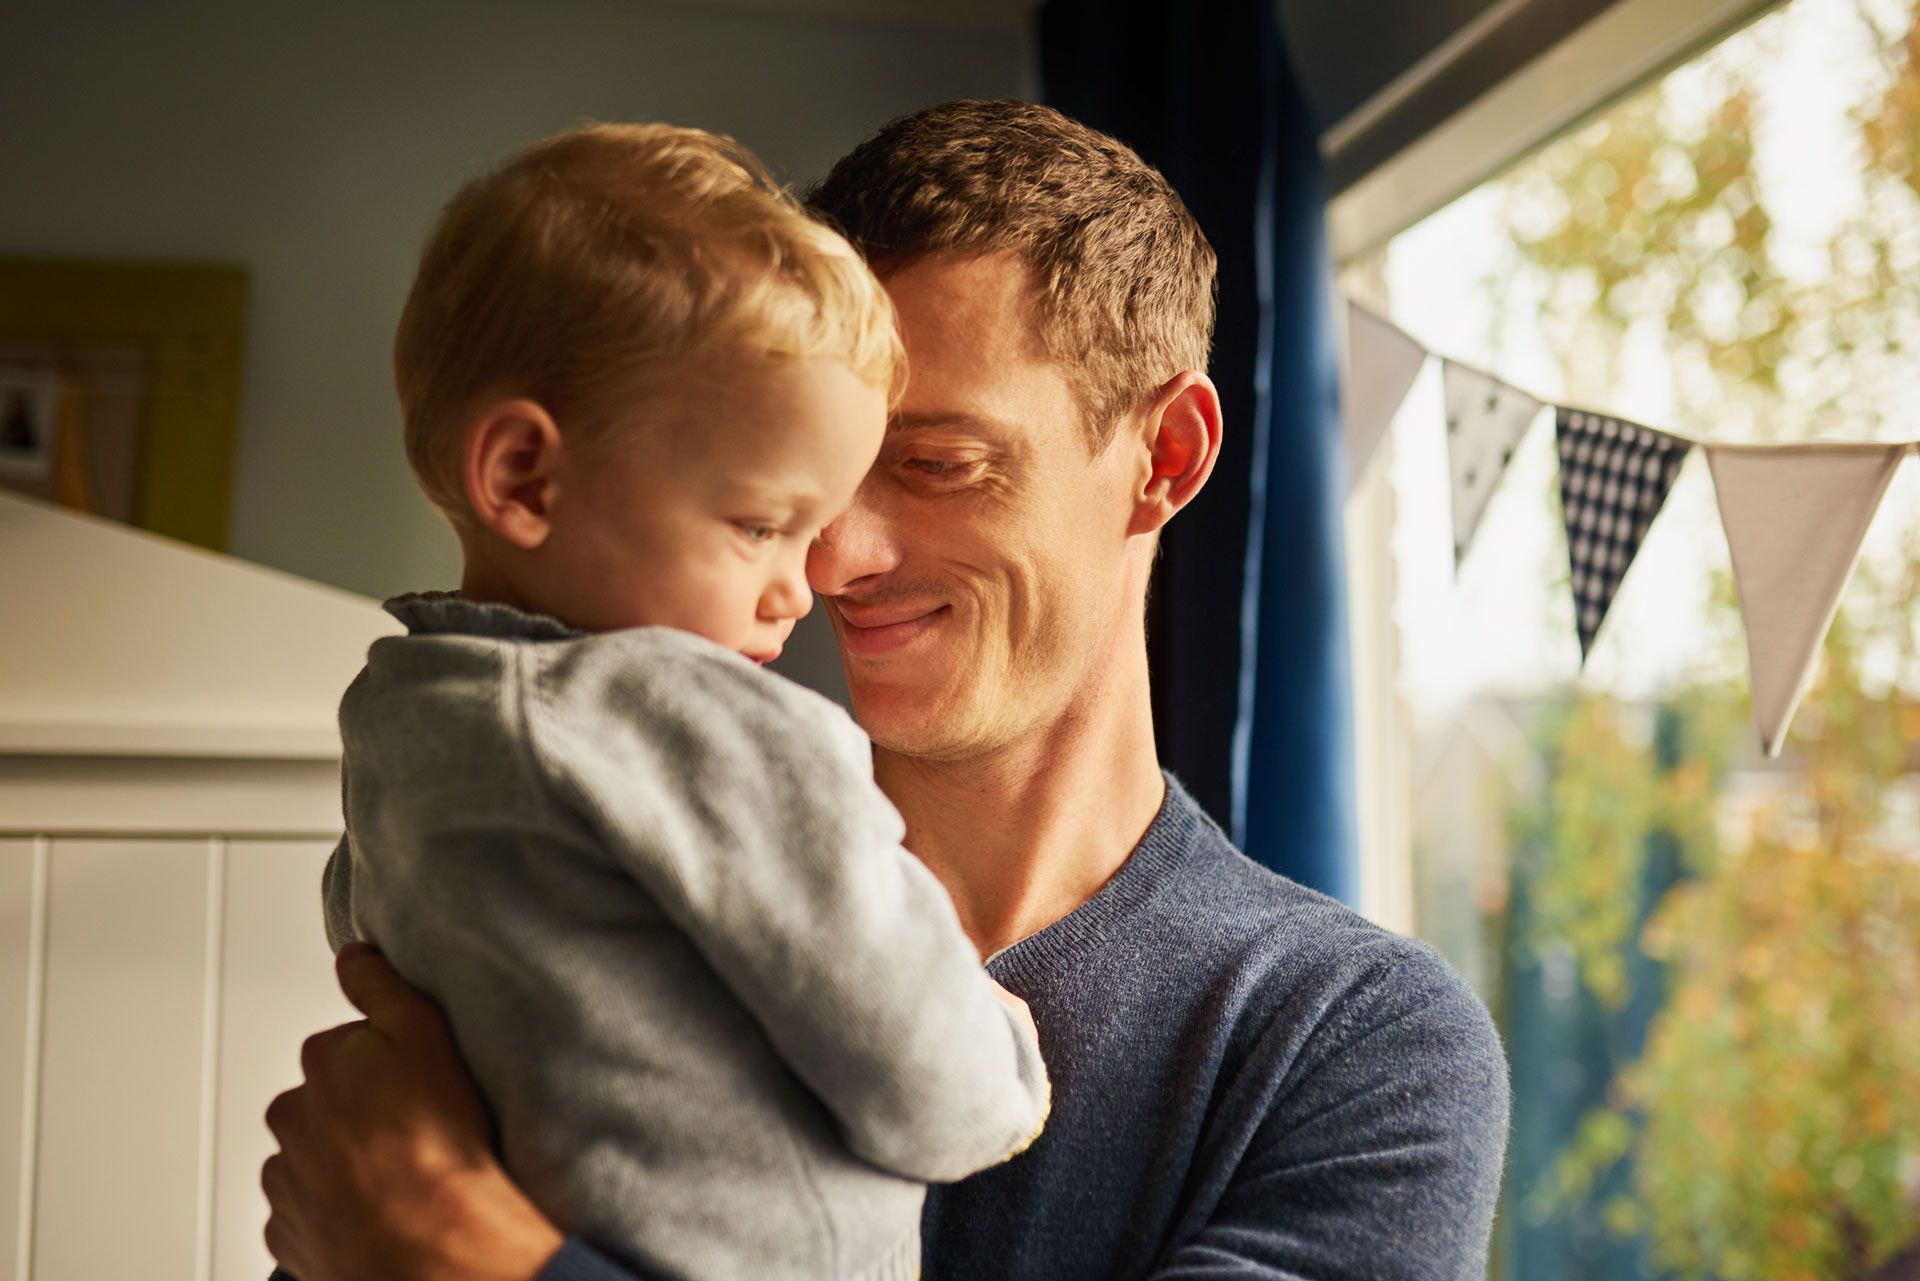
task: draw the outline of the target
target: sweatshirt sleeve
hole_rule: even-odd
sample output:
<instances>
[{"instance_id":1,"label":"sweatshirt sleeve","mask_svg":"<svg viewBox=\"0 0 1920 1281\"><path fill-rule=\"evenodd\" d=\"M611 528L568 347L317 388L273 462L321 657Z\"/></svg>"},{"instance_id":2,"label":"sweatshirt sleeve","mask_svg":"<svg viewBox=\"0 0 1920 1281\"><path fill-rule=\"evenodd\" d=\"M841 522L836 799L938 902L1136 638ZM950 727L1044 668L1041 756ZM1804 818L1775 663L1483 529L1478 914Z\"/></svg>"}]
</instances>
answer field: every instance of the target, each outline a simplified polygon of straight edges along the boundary
<instances>
[{"instance_id":1,"label":"sweatshirt sleeve","mask_svg":"<svg viewBox=\"0 0 1920 1281\"><path fill-rule=\"evenodd\" d=\"M997 996L939 881L901 845L902 821L871 781L870 745L840 709L794 684L692 637L654 643L641 662L616 633L602 645L569 645L522 672L528 748L562 804L583 817L599 847L656 900L754 1016L784 1060L833 1113L852 1152L875 1165L917 1181L951 1182L1009 1157L1036 1138L1048 1109L1048 1084L1037 1044Z\"/></svg>"}]
</instances>

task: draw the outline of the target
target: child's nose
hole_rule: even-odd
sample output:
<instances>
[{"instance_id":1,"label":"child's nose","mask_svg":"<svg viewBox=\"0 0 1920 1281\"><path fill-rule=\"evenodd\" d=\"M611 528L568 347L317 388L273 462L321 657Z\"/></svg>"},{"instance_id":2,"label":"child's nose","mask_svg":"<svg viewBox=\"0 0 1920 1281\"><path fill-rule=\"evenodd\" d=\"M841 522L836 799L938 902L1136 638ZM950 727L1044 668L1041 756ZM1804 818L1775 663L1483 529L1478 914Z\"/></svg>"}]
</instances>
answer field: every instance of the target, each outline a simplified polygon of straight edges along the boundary
<instances>
[{"instance_id":1,"label":"child's nose","mask_svg":"<svg viewBox=\"0 0 1920 1281\"><path fill-rule=\"evenodd\" d=\"M779 575L769 587L762 603L762 612L767 617L780 620L791 619L797 621L809 613L813 605L813 594L805 576L804 561Z\"/></svg>"}]
</instances>

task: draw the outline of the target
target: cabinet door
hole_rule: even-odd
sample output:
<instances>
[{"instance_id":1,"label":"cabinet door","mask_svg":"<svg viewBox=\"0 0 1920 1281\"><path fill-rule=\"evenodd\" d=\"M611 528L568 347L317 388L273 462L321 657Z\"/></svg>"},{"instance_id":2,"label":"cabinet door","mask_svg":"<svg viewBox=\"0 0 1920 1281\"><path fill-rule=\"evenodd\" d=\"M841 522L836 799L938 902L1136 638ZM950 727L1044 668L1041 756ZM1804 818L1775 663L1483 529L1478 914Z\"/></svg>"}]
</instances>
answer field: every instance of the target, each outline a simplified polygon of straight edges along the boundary
<instances>
[{"instance_id":1,"label":"cabinet door","mask_svg":"<svg viewBox=\"0 0 1920 1281\"><path fill-rule=\"evenodd\" d=\"M215 913L219 882L215 843L206 840L58 840L52 843L49 880L36 1189L32 1248L34 1276L44 1279L123 1276L193 1278L206 1272L211 1128L206 1088L213 1052Z\"/></svg>"},{"instance_id":2,"label":"cabinet door","mask_svg":"<svg viewBox=\"0 0 1920 1281\"><path fill-rule=\"evenodd\" d=\"M272 1267L261 1237L267 1208L259 1187L259 1169L275 1147L262 1117L271 1098L299 1082L298 1051L310 1033L359 1016L337 991L321 921L319 885L330 842L232 841L226 848L218 1069L217 1144L214 1182L212 1275L215 1281L261 1281Z\"/></svg>"},{"instance_id":3,"label":"cabinet door","mask_svg":"<svg viewBox=\"0 0 1920 1281\"><path fill-rule=\"evenodd\" d=\"M0 1277L25 1281L29 1259L37 1088L35 1077L39 1061L39 1012L46 904L46 843L30 839L0 838Z\"/></svg>"}]
</instances>

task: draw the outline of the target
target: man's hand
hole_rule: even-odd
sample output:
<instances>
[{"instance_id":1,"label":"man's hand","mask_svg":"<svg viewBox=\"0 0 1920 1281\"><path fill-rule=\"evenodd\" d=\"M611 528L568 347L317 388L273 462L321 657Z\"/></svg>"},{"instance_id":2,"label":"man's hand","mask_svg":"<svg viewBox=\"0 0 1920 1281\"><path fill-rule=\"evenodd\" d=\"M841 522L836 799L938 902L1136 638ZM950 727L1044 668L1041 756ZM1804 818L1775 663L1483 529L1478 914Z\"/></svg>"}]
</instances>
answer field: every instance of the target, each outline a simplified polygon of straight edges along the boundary
<instances>
[{"instance_id":1,"label":"man's hand","mask_svg":"<svg viewBox=\"0 0 1920 1281\"><path fill-rule=\"evenodd\" d=\"M490 1150L488 1116L437 1007L403 981L375 949L352 943L340 952L336 967L342 991L366 1018L316 1034L301 1049L304 1084L273 1099L265 1118L281 1149L262 1168L262 1184L270 1205L265 1241L274 1257L301 1281L531 1281L562 1243L561 1235L512 1183Z\"/></svg>"}]
</instances>

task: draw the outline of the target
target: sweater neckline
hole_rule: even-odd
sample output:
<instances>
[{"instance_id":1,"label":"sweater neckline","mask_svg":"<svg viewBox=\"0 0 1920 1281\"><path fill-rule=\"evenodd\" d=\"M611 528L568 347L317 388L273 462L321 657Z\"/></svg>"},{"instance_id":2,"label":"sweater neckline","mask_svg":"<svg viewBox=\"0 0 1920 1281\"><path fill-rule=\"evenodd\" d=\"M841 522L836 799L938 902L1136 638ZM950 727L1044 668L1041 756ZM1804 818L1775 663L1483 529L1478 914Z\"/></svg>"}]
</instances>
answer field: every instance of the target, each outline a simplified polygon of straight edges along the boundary
<instances>
[{"instance_id":1,"label":"sweater neckline","mask_svg":"<svg viewBox=\"0 0 1920 1281\"><path fill-rule=\"evenodd\" d=\"M402 594L386 600L381 608L408 627L410 635L449 634L531 640L571 639L587 634L552 617L527 611L503 602L472 600L456 592L431 591Z\"/></svg>"},{"instance_id":2,"label":"sweater neckline","mask_svg":"<svg viewBox=\"0 0 1920 1281\"><path fill-rule=\"evenodd\" d=\"M1198 831L1212 822L1177 779L1163 768L1167 792L1161 808L1124 863L1093 896L1065 916L991 955L987 963L1011 976L1050 969L1062 959L1107 936L1113 926L1134 914L1158 892L1194 852Z\"/></svg>"}]
</instances>

